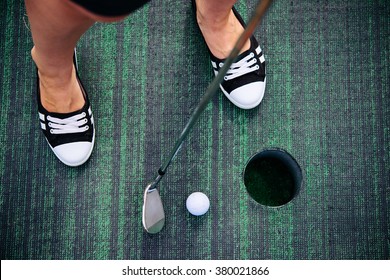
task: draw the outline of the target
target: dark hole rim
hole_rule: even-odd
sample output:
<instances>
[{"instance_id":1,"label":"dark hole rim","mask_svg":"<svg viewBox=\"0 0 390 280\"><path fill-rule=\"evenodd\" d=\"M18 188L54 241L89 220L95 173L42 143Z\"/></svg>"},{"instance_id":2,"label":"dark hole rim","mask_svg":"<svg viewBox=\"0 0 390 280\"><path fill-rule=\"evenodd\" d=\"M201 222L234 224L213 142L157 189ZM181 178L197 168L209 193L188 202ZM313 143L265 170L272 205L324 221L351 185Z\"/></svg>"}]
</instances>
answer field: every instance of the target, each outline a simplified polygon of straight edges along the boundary
<instances>
[{"instance_id":1,"label":"dark hole rim","mask_svg":"<svg viewBox=\"0 0 390 280\"><path fill-rule=\"evenodd\" d=\"M248 159L244 167L242 174L242 180L248 195L256 204L261 205L268 208L278 208L289 204L297 197L301 190L303 182L303 173L301 168L299 164L293 156L288 152L284 149L271 147L273 148L266 148L255 153ZM294 181L294 192L290 200L282 204L278 205L269 205L263 204L257 201L248 190L245 180L245 176L248 165L254 161L261 158L271 158L279 160L290 170L292 176Z\"/></svg>"}]
</instances>

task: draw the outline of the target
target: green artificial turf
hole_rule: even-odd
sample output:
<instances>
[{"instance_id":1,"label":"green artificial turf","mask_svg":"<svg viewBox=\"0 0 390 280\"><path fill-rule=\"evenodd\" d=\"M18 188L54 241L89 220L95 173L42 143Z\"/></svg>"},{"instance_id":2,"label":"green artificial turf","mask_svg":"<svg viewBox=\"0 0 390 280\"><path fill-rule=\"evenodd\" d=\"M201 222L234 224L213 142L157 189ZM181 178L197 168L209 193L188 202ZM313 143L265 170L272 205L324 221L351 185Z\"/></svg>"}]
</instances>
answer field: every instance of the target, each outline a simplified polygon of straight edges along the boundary
<instances>
[{"instance_id":1,"label":"green artificial turf","mask_svg":"<svg viewBox=\"0 0 390 280\"><path fill-rule=\"evenodd\" d=\"M142 229L142 203L144 187L157 176L159 167L167 156L213 77L209 54L196 24L190 1L154 0L121 22L107 24L97 23L83 35L77 46L80 78L90 98L96 129L96 142L90 160L79 168L68 168L58 161L47 144L40 129L36 99L36 70L29 54L33 45L23 1L1 0L0 6L0 259L309 259L390 259L390 219L390 6L387 0L287 0L275 0L255 33L266 59L267 84L264 98L259 107L252 110L242 110L236 107L220 92L209 104L160 183L159 188L166 212L166 225L158 235L149 235ZM281 207L263 207L248 195L242 174L249 157L269 147L283 148L294 157L302 169L303 183L295 199ZM210 209L203 217L193 217L185 208L186 197L194 191L204 192L210 198ZM258 1L241 0L235 6L246 21ZM268 171L286 175L279 167ZM274 179L283 177L271 174Z\"/></svg>"}]
</instances>

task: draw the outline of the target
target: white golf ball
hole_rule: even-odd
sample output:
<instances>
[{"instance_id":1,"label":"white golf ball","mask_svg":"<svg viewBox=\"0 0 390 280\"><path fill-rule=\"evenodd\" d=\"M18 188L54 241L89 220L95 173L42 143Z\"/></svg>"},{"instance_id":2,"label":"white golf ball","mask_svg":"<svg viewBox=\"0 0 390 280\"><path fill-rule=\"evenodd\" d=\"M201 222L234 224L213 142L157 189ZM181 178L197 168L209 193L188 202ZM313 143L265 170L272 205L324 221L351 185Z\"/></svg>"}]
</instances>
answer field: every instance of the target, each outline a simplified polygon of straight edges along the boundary
<instances>
[{"instance_id":1,"label":"white golf ball","mask_svg":"<svg viewBox=\"0 0 390 280\"><path fill-rule=\"evenodd\" d=\"M203 193L201 192L195 192L188 196L188 197L186 201L186 207L187 209L192 215L199 216L203 215L208 211L210 204L209 198Z\"/></svg>"}]
</instances>

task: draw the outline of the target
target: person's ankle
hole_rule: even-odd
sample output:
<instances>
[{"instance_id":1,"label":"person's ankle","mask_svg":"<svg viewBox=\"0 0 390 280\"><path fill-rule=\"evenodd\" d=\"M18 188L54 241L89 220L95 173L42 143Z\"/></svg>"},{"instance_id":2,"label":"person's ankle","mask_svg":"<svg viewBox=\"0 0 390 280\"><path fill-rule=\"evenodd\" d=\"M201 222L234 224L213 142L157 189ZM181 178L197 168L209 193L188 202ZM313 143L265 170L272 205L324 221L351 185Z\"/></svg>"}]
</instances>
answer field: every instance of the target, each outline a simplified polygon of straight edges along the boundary
<instances>
[{"instance_id":1,"label":"person's ankle","mask_svg":"<svg viewBox=\"0 0 390 280\"><path fill-rule=\"evenodd\" d=\"M57 61L51 59L49 60L38 52L34 46L31 51L31 56L39 72L40 76L50 79L56 79L60 81L65 82L70 81L73 69L73 60L70 55L70 59L66 60L62 59Z\"/></svg>"},{"instance_id":2,"label":"person's ankle","mask_svg":"<svg viewBox=\"0 0 390 280\"><path fill-rule=\"evenodd\" d=\"M82 108L85 104L84 95L82 94L80 86L76 76L76 70L72 59L69 59L69 63L65 62L59 63L53 63L42 58L34 47L32 48L31 53L32 58L36 65L38 70L40 99L43 107L48 111L54 113L66 113L73 112ZM57 66L61 64L61 68Z\"/></svg>"},{"instance_id":3,"label":"person's ankle","mask_svg":"<svg viewBox=\"0 0 390 280\"><path fill-rule=\"evenodd\" d=\"M50 112L63 113L67 113L76 111L80 109L84 106L85 102L84 97L81 91L81 88L74 72L70 78L62 80L58 78L48 78L38 72L39 77L40 97L42 105L46 110Z\"/></svg>"},{"instance_id":4,"label":"person's ankle","mask_svg":"<svg viewBox=\"0 0 390 280\"><path fill-rule=\"evenodd\" d=\"M230 9L228 13L221 13L215 14L212 13L201 5L201 2L197 1L197 5L196 18L199 26L207 28L211 31L216 32L223 30L225 28L229 21L230 11Z\"/></svg>"},{"instance_id":5,"label":"person's ankle","mask_svg":"<svg viewBox=\"0 0 390 280\"><path fill-rule=\"evenodd\" d=\"M207 10L202 11L202 8L197 5L196 18L200 29L211 53L216 57L220 59L224 59L229 55L231 50L233 49L234 45L244 29L234 14L231 9L227 15L222 14L218 17L214 17L207 12ZM240 53L246 51L250 46L249 39L244 46Z\"/></svg>"}]
</instances>

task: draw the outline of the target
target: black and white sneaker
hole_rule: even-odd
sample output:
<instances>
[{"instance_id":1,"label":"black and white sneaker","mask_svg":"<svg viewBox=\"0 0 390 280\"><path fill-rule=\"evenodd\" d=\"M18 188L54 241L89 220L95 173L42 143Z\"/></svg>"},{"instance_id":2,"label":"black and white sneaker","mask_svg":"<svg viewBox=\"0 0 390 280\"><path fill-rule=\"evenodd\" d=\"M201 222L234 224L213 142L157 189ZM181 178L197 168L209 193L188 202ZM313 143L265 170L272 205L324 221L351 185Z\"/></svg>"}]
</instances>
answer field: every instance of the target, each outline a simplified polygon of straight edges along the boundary
<instances>
[{"instance_id":1,"label":"black and white sneaker","mask_svg":"<svg viewBox=\"0 0 390 280\"><path fill-rule=\"evenodd\" d=\"M74 59L77 79L83 94L85 101L84 107L77 111L69 113L56 113L48 112L42 105L40 96L39 77L37 72L37 88L38 110L41 128L50 147L59 160L65 164L73 167L81 165L89 159L93 149L95 137L95 130L93 117L88 96L80 80L77 69L76 59Z\"/></svg>"},{"instance_id":2,"label":"black and white sneaker","mask_svg":"<svg viewBox=\"0 0 390 280\"><path fill-rule=\"evenodd\" d=\"M261 49L253 34L250 39L250 48L239 55L228 71L220 87L225 96L236 106L243 109L252 109L259 105L264 96L266 81L265 60ZM210 58L214 73L216 76L222 67L225 59L220 59L214 56L209 49ZM237 10L233 7L234 14L245 29L245 23ZM193 0L193 5L196 13L196 5L195 0Z\"/></svg>"},{"instance_id":3,"label":"black and white sneaker","mask_svg":"<svg viewBox=\"0 0 390 280\"><path fill-rule=\"evenodd\" d=\"M250 49L239 55L236 62L232 64L220 86L221 90L230 101L239 108L246 109L252 109L259 105L264 96L266 82L265 69L265 61L262 51L253 35L250 39L251 45ZM215 76L216 76L223 65L224 61L213 56L210 51L211 62Z\"/></svg>"}]
</instances>

